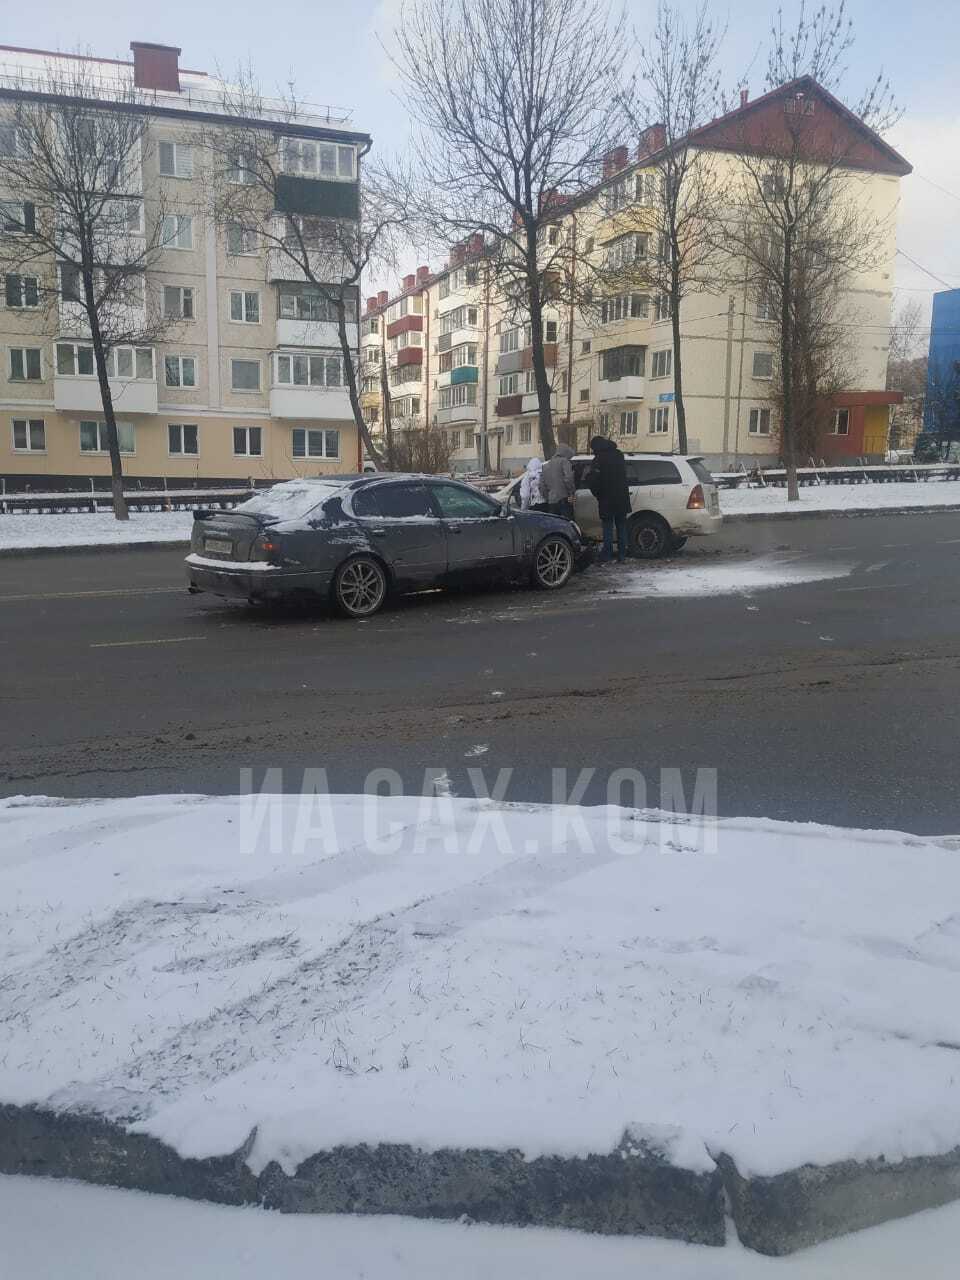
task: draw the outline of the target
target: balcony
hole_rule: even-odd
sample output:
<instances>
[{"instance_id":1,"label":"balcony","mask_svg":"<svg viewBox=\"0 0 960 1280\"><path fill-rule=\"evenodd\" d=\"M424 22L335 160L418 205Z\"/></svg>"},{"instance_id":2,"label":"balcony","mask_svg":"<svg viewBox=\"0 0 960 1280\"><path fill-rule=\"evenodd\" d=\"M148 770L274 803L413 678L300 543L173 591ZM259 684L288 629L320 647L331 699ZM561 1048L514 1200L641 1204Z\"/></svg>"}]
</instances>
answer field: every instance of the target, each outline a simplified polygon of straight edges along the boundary
<instances>
[{"instance_id":1,"label":"balcony","mask_svg":"<svg viewBox=\"0 0 960 1280\"><path fill-rule=\"evenodd\" d=\"M353 415L347 388L303 385L273 385L270 390L270 412L272 417L283 419L297 419L331 421L351 420Z\"/></svg>"},{"instance_id":2,"label":"balcony","mask_svg":"<svg viewBox=\"0 0 960 1280\"><path fill-rule=\"evenodd\" d=\"M393 338L404 332L423 332L423 316L416 314L408 314L392 322L387 326L386 335L387 339Z\"/></svg>"},{"instance_id":3,"label":"balcony","mask_svg":"<svg viewBox=\"0 0 960 1280\"><path fill-rule=\"evenodd\" d=\"M54 405L57 411L69 413L84 413L102 417L103 407L99 383L96 377L84 376L54 376ZM158 406L158 391L156 380L109 378L115 413L125 416L133 414L156 414Z\"/></svg>"},{"instance_id":4,"label":"balcony","mask_svg":"<svg viewBox=\"0 0 960 1280\"><path fill-rule=\"evenodd\" d=\"M423 347L408 346L398 351L395 362L396 366L422 365L423 361Z\"/></svg>"},{"instance_id":5,"label":"balcony","mask_svg":"<svg viewBox=\"0 0 960 1280\"><path fill-rule=\"evenodd\" d=\"M519 393L514 395L502 396L497 399L495 412L498 417L505 417L516 416L522 412L522 404L525 397Z\"/></svg>"},{"instance_id":6,"label":"balcony","mask_svg":"<svg viewBox=\"0 0 960 1280\"><path fill-rule=\"evenodd\" d=\"M557 362L557 343L545 343L543 348L544 354L544 362L546 367L555 367ZM520 367L524 370L533 369L533 347L526 347L520 353L521 359L521 363Z\"/></svg>"},{"instance_id":7,"label":"balcony","mask_svg":"<svg viewBox=\"0 0 960 1280\"><path fill-rule=\"evenodd\" d=\"M628 375L617 378L598 380L598 393L597 398L600 403L617 402L644 398L644 376Z\"/></svg>"},{"instance_id":8,"label":"balcony","mask_svg":"<svg viewBox=\"0 0 960 1280\"><path fill-rule=\"evenodd\" d=\"M340 342L337 322L299 319L278 318L276 325L276 340L278 346L331 347L339 350ZM356 323L348 323L346 327L348 342L352 350L356 349L358 340L358 327Z\"/></svg>"},{"instance_id":9,"label":"balcony","mask_svg":"<svg viewBox=\"0 0 960 1280\"><path fill-rule=\"evenodd\" d=\"M471 365L463 365L451 370L449 380L451 385L478 382L478 367Z\"/></svg>"},{"instance_id":10,"label":"balcony","mask_svg":"<svg viewBox=\"0 0 960 1280\"><path fill-rule=\"evenodd\" d=\"M505 375L511 373L520 371L523 367L522 362L522 352L518 350L511 352L503 353L499 355L496 365L495 372L497 376Z\"/></svg>"},{"instance_id":11,"label":"balcony","mask_svg":"<svg viewBox=\"0 0 960 1280\"><path fill-rule=\"evenodd\" d=\"M475 423L479 421L481 407L476 404L465 404L446 408L438 409L435 414L436 425L445 425L462 422L469 423Z\"/></svg>"}]
</instances>

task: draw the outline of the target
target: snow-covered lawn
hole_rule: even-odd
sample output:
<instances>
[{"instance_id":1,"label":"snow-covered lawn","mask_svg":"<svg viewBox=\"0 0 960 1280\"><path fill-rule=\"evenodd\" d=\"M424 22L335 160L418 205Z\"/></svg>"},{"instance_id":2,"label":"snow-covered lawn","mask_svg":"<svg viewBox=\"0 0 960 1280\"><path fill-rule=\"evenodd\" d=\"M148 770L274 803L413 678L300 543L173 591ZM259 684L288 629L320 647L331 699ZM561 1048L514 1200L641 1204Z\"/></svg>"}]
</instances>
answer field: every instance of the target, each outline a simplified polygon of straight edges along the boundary
<instances>
[{"instance_id":1,"label":"snow-covered lawn","mask_svg":"<svg viewBox=\"0 0 960 1280\"><path fill-rule=\"evenodd\" d=\"M609 587L612 592L631 597L674 597L743 594L848 576L854 566L849 563L831 563L769 555L728 563L717 561L701 564L679 558L661 562L631 563L624 566L615 565L591 571L589 585Z\"/></svg>"},{"instance_id":2,"label":"snow-covered lawn","mask_svg":"<svg viewBox=\"0 0 960 1280\"><path fill-rule=\"evenodd\" d=\"M128 522L119 522L110 513L0 514L0 549L15 548L35 548L114 544L121 545L152 541L189 542L193 522L192 511L179 512L132 512Z\"/></svg>"},{"instance_id":3,"label":"snow-covered lawn","mask_svg":"<svg viewBox=\"0 0 960 1280\"><path fill-rule=\"evenodd\" d=\"M960 482L925 481L914 483L906 482L808 486L801 487L799 502L788 503L785 488L720 490L721 511L724 515L785 513L795 515L814 510L827 511L881 510L885 508L930 507L960 505Z\"/></svg>"},{"instance_id":4,"label":"snow-covered lawn","mask_svg":"<svg viewBox=\"0 0 960 1280\"><path fill-rule=\"evenodd\" d=\"M788 1258L766 1258L731 1243L723 1250L654 1239L600 1236L531 1228L521 1229L407 1220L399 1217L352 1217L333 1215L291 1215L227 1207L41 1179L0 1177L0 1234L6 1275L19 1280L74 1276L79 1280L261 1280L300 1280L317 1275L325 1280L558 1280L802 1280L900 1280L909 1275L929 1280L955 1280L960 1244L960 1205L951 1205L826 1243Z\"/></svg>"},{"instance_id":5,"label":"snow-covered lawn","mask_svg":"<svg viewBox=\"0 0 960 1280\"><path fill-rule=\"evenodd\" d=\"M446 1145L519 1148L528 1154L606 1152L632 1127L688 1168L710 1169L712 1152L728 1151L744 1173L774 1173L809 1161L946 1152L960 1142L960 952L960 854L955 841L736 818L711 826L618 807L512 805L445 797L156 797L103 801L8 800L0 810L0 1100L90 1107L164 1139L186 1156L235 1151L258 1126L248 1162L257 1173L274 1157L290 1172L310 1153L341 1143L397 1141L432 1149Z\"/></svg>"}]
</instances>

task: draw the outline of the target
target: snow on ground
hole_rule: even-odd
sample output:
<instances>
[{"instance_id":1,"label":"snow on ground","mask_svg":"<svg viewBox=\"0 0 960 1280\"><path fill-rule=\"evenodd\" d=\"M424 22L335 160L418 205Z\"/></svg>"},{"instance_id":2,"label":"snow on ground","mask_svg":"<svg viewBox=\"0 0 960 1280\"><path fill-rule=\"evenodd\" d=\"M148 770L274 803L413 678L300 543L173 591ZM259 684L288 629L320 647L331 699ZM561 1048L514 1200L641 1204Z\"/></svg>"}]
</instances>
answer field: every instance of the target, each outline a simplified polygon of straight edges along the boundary
<instances>
[{"instance_id":1,"label":"snow on ground","mask_svg":"<svg viewBox=\"0 0 960 1280\"><path fill-rule=\"evenodd\" d=\"M289 1172L310 1153L339 1143L388 1141L520 1148L529 1154L609 1151L630 1125L652 1135L681 1165L709 1169L711 1151L729 1151L745 1173L773 1173L808 1161L943 1152L960 1143L959 842L759 820L723 819L714 827L616 807L510 805L432 795L423 797L157 797L89 802L20 798L0 806L0 1100L91 1106L198 1156L234 1151L259 1126L249 1162L256 1172L276 1157Z\"/></svg>"},{"instance_id":2,"label":"snow on ground","mask_svg":"<svg viewBox=\"0 0 960 1280\"><path fill-rule=\"evenodd\" d=\"M680 597L746 593L844 577L852 571L852 564L805 561L772 555L727 563L714 561L705 565L693 563L682 558L656 563L647 562L640 566L629 563L625 566L613 565L591 574L591 585L609 586L614 593L632 597Z\"/></svg>"},{"instance_id":3,"label":"snow on ground","mask_svg":"<svg viewBox=\"0 0 960 1280\"><path fill-rule=\"evenodd\" d=\"M720 490L721 511L725 515L786 513L796 515L815 510L849 511L909 507L931 507L960 505L960 483L947 481L874 483L850 485L814 485L801 487L799 502L788 503L785 488Z\"/></svg>"},{"instance_id":4,"label":"snow on ground","mask_svg":"<svg viewBox=\"0 0 960 1280\"><path fill-rule=\"evenodd\" d=\"M381 1217L366 1218L337 1215L287 1215L39 1179L0 1176L0 1232L7 1275L24 1280L68 1276L83 1280L224 1280L297 1280L319 1274L326 1280L532 1280L549 1276L553 1280L774 1280L899 1280L916 1274L927 1280L954 1280L960 1246L960 1203L836 1239L786 1258L762 1257L732 1242L722 1249L648 1238L609 1237L534 1228L506 1228Z\"/></svg>"},{"instance_id":5,"label":"snow on ground","mask_svg":"<svg viewBox=\"0 0 960 1280\"><path fill-rule=\"evenodd\" d=\"M0 549L21 549L110 544L123 545L151 541L189 542L193 521L192 511L181 512L132 512L128 522L117 521L111 513L0 514Z\"/></svg>"}]
</instances>

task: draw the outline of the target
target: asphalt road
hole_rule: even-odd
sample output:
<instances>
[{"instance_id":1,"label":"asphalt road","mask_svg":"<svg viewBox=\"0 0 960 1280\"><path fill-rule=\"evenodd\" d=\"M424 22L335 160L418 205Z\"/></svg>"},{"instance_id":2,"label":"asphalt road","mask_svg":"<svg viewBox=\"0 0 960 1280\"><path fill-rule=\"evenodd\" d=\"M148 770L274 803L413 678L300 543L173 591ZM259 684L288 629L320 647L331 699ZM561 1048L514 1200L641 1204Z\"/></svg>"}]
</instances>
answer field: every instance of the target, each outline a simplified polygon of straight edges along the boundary
<instances>
[{"instance_id":1,"label":"asphalt road","mask_svg":"<svg viewBox=\"0 0 960 1280\"><path fill-rule=\"evenodd\" d=\"M827 566L843 576L754 593L653 599L617 594L619 568L592 569L560 596L519 591L419 595L360 625L324 614L271 615L184 593L180 550L29 556L0 559L0 793L99 796L170 792L237 792L261 785L269 768L269 789L300 790L306 769L323 769L331 791L361 791L375 769L388 770L381 783L417 793L439 784L462 796L495 789L506 800L670 801L678 769L689 802L697 776L707 788L715 775L718 812L936 833L960 833L956 730L960 687L960 515L933 514L730 524L719 539L690 544L683 563L705 568L753 563L761 555L775 565Z\"/></svg>"}]
</instances>

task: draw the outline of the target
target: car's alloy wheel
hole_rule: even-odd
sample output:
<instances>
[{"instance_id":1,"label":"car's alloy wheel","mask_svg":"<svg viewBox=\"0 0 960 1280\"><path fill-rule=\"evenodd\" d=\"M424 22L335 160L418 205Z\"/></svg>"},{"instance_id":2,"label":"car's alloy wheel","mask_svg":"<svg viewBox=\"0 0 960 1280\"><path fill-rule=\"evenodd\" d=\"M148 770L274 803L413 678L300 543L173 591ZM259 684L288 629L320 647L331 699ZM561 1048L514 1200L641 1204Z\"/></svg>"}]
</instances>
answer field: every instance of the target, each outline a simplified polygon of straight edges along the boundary
<instances>
[{"instance_id":1,"label":"car's alloy wheel","mask_svg":"<svg viewBox=\"0 0 960 1280\"><path fill-rule=\"evenodd\" d=\"M335 583L335 599L341 610L350 617L361 618L370 616L376 612L384 602L387 586L386 576L382 567L375 559L368 557L358 557L346 562L338 571Z\"/></svg>"},{"instance_id":2,"label":"car's alloy wheel","mask_svg":"<svg viewBox=\"0 0 960 1280\"><path fill-rule=\"evenodd\" d=\"M534 567L534 581L537 586L545 590L553 590L561 587L568 581L573 569L573 557L569 543L562 537L556 536L545 539L537 549Z\"/></svg>"},{"instance_id":3,"label":"car's alloy wheel","mask_svg":"<svg viewBox=\"0 0 960 1280\"><path fill-rule=\"evenodd\" d=\"M632 553L639 558L649 559L658 558L664 555L670 547L670 532L665 523L657 519L636 519L631 523L629 531L629 540Z\"/></svg>"}]
</instances>

